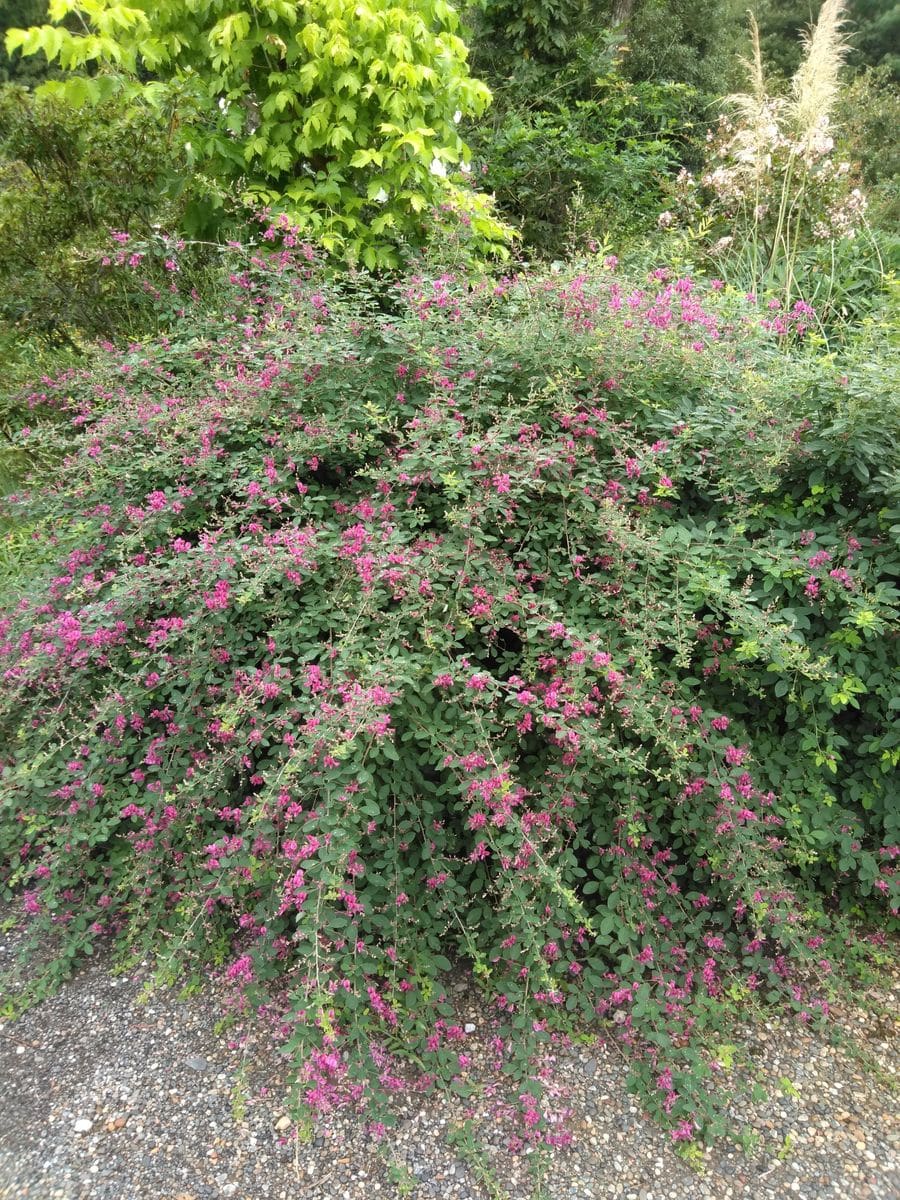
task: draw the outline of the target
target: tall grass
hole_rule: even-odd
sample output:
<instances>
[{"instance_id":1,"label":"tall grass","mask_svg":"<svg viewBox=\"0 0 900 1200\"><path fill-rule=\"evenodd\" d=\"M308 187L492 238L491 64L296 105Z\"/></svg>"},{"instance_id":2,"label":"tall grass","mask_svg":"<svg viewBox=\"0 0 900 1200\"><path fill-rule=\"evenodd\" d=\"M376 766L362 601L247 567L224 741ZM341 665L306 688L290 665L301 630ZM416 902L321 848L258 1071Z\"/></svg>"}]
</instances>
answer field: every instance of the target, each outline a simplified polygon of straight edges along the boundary
<instances>
[{"instance_id":1,"label":"tall grass","mask_svg":"<svg viewBox=\"0 0 900 1200\"><path fill-rule=\"evenodd\" d=\"M787 306L802 292L800 256L811 245L852 239L860 229L865 231L865 198L853 187L849 165L834 162L833 119L841 87L840 73L848 51L846 0L824 0L816 23L803 34L804 55L785 95L770 95L761 49L759 27L750 13L751 56L742 60L747 82L746 90L728 95L723 102L728 116L722 120L715 155L719 164L703 178L712 193L712 205L732 221L734 237L723 239L731 247L732 267L737 267L745 286L758 293L780 292Z\"/></svg>"}]
</instances>

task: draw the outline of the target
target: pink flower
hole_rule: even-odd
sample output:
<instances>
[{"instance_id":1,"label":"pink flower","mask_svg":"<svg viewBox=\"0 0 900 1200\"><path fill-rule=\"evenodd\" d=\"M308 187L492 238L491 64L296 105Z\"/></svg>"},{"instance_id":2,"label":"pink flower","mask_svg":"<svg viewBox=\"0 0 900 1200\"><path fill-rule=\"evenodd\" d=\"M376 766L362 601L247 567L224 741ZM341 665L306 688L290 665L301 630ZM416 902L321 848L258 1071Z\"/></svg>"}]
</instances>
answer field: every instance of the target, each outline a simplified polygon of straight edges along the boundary
<instances>
[{"instance_id":1,"label":"pink flower","mask_svg":"<svg viewBox=\"0 0 900 1200\"><path fill-rule=\"evenodd\" d=\"M694 1128L692 1123L686 1120L679 1123L675 1128L670 1131L670 1136L673 1141L689 1141L693 1139L694 1133Z\"/></svg>"},{"instance_id":2,"label":"pink flower","mask_svg":"<svg viewBox=\"0 0 900 1200\"><path fill-rule=\"evenodd\" d=\"M248 955L243 955L228 967L226 971L226 976L229 980L250 983L253 978L253 972L252 961Z\"/></svg>"},{"instance_id":3,"label":"pink flower","mask_svg":"<svg viewBox=\"0 0 900 1200\"><path fill-rule=\"evenodd\" d=\"M229 604L230 596L229 585L227 581L221 579L216 582L213 592L204 592L204 601L207 608L211 611L220 611L226 609Z\"/></svg>"}]
</instances>

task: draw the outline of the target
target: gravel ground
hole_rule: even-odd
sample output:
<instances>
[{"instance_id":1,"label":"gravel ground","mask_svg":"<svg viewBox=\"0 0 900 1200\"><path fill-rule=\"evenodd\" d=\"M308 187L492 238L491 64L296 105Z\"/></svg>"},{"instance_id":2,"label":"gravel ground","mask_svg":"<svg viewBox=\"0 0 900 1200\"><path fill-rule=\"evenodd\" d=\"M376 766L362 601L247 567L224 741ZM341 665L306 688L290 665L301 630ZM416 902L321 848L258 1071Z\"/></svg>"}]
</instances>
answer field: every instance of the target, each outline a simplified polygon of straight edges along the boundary
<instances>
[{"instance_id":1,"label":"gravel ground","mask_svg":"<svg viewBox=\"0 0 900 1200\"><path fill-rule=\"evenodd\" d=\"M756 1023L746 1030L751 1059L770 1098L757 1106L736 1098L732 1111L739 1125L759 1139L747 1153L726 1143L707 1153L702 1171L694 1171L673 1154L667 1137L646 1118L624 1088L625 1069L615 1051L598 1044L570 1048L556 1058L552 1073L576 1140L571 1147L511 1155L498 1109L499 1095L410 1097L398 1106L399 1123L380 1144L348 1113L304 1140L295 1136L286 1112L285 1071L277 1053L261 1044L233 1045L213 1030L222 1010L208 993L181 999L172 991L146 992L141 971L117 977L99 960L77 975L61 992L0 1030L0 1200L368 1200L372 1197L409 1197L413 1200L587 1200L604 1196L633 1200L777 1200L892 1200L900 1195L900 1128L896 1103L898 1023L875 1013L900 1011L900 988L873 996L872 1010L843 1012L841 1022L860 1039L863 1055L836 1050L821 1038L777 1023ZM460 1018L475 1026L469 1048L475 1060L486 1061L487 1035L471 994L457 990ZM9 960L15 935L0 935L0 968ZM460 1149L458 1135L467 1119L475 1140Z\"/></svg>"}]
</instances>

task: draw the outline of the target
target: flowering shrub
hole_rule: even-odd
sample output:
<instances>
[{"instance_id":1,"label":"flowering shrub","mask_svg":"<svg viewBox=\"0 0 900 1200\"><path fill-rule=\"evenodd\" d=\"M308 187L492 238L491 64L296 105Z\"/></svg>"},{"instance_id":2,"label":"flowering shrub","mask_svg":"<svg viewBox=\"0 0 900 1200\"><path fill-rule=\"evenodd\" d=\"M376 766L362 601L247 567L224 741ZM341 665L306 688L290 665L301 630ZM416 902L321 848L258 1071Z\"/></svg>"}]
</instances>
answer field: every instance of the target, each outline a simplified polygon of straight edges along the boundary
<instances>
[{"instance_id":1,"label":"flowering shrub","mask_svg":"<svg viewBox=\"0 0 900 1200\"><path fill-rule=\"evenodd\" d=\"M747 217L747 224L759 226L764 252L769 255L790 244L790 239L840 240L857 236L866 210L866 197L853 184L851 163L833 161L834 139L829 131L827 117L819 121L804 140L793 140L781 129L772 102L766 102L758 145L747 145L747 130L727 118L720 118L717 133L711 139L711 164L701 181L714 198L717 208L731 217ZM785 198L791 212L781 212L781 182L794 182L799 195Z\"/></svg>"},{"instance_id":2,"label":"flowering shrub","mask_svg":"<svg viewBox=\"0 0 900 1200\"><path fill-rule=\"evenodd\" d=\"M2 616L0 722L6 739L0 830L5 889L19 892L37 930L55 930L64 964L111 936L122 952L218 966L245 1007L275 1011L307 1104L318 1111L350 1099L376 1106L414 1063L424 1079L466 1088L465 1030L455 1022L445 974L455 961L471 967L497 1017L496 1065L519 1073L524 1138L542 1136L541 1091L528 1066L540 1044L598 1019L629 1054L646 1104L681 1140L716 1131L714 1031L729 1003L786 1002L804 1022L825 1014L848 927L839 910L878 911L896 902L897 815L888 784L899 746L890 725L897 557L889 542L885 404L869 405L865 377L843 378L800 348L787 356L773 321L802 337L805 312L765 313L660 270L638 288L618 280L614 258L599 273L491 281L414 277L376 297L357 276L326 286L305 247L253 254L234 247L228 303L213 313L192 304L168 337L102 353L90 366L43 382L29 398L34 420L21 435L65 454L52 482L13 502L60 556Z\"/></svg>"}]
</instances>

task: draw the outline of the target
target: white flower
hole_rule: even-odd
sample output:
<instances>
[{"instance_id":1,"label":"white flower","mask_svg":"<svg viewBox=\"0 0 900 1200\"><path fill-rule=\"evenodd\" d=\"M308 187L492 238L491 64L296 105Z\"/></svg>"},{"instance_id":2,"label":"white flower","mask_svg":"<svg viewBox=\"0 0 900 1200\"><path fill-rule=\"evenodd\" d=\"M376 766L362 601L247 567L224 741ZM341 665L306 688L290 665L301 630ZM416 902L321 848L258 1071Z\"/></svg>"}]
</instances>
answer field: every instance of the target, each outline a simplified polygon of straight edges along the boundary
<instances>
[{"instance_id":1,"label":"white flower","mask_svg":"<svg viewBox=\"0 0 900 1200\"><path fill-rule=\"evenodd\" d=\"M440 158L436 156L431 161L430 170L433 175L443 178L447 178L447 170L446 166Z\"/></svg>"},{"instance_id":2,"label":"white flower","mask_svg":"<svg viewBox=\"0 0 900 1200\"><path fill-rule=\"evenodd\" d=\"M373 196L374 201L382 204L387 202L388 198L388 194L383 187Z\"/></svg>"},{"instance_id":3,"label":"white flower","mask_svg":"<svg viewBox=\"0 0 900 1200\"><path fill-rule=\"evenodd\" d=\"M460 110L456 110L453 115L453 120L456 125L462 120L462 114Z\"/></svg>"}]
</instances>

